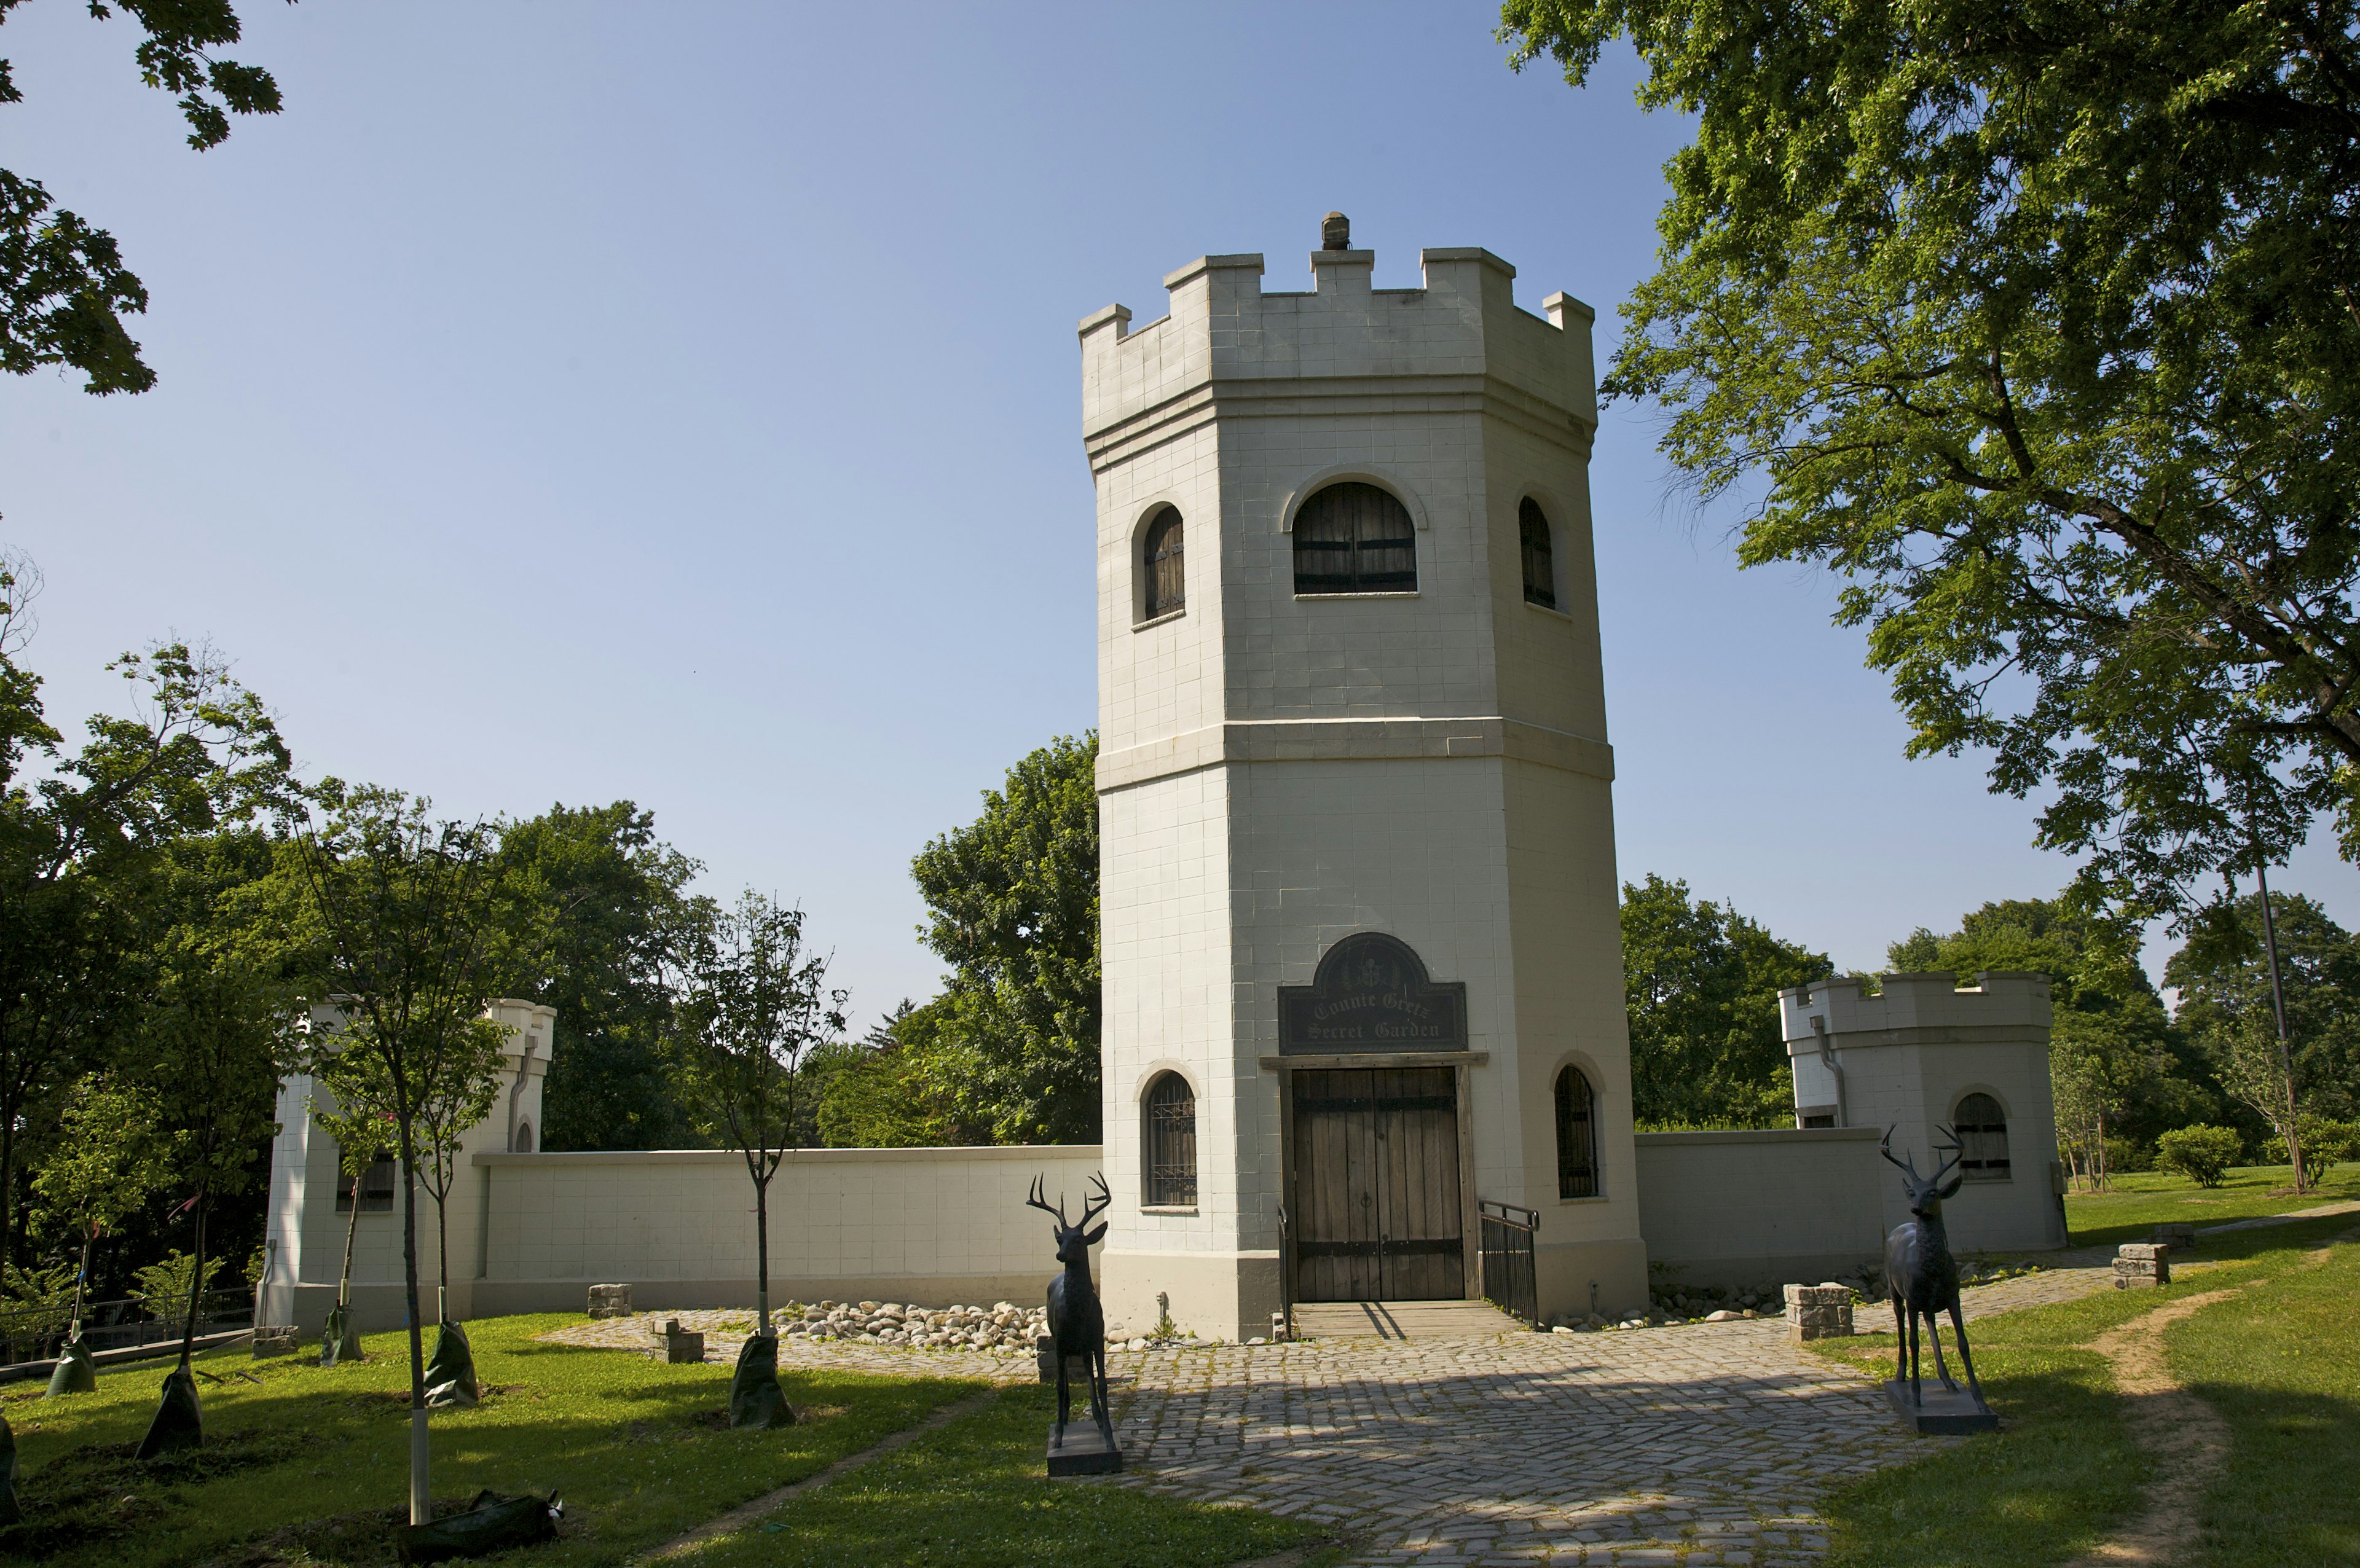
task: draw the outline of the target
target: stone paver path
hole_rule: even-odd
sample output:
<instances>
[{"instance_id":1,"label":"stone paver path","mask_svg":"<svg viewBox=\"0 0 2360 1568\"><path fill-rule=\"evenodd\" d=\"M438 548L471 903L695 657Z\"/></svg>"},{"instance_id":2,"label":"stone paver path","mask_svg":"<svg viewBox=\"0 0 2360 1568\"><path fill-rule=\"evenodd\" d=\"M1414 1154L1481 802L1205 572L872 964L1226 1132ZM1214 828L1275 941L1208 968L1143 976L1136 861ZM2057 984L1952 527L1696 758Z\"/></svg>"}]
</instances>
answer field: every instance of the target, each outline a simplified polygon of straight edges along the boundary
<instances>
[{"instance_id":1,"label":"stone paver path","mask_svg":"<svg viewBox=\"0 0 2360 1568\"><path fill-rule=\"evenodd\" d=\"M1364 1538L1360 1563L1814 1563L1827 1545L1816 1505L1831 1487L1945 1441L1907 1436L1860 1373L1788 1346L1783 1323L1743 1322L1654 1331L1415 1340L1338 1339L1295 1345L1126 1353L1117 1359L1134 1378L1122 1403L1121 1442L1135 1468L1121 1483L1315 1519Z\"/></svg>"}]
</instances>

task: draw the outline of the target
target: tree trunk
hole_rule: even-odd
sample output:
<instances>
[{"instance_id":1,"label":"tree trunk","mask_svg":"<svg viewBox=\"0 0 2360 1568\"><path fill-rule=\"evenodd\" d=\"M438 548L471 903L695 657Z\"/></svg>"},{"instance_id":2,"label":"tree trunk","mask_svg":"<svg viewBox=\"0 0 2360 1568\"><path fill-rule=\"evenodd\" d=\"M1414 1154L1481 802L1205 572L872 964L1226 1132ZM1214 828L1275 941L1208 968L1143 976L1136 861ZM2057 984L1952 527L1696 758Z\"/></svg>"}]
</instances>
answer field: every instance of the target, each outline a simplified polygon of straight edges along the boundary
<instances>
[{"instance_id":1,"label":"tree trunk","mask_svg":"<svg viewBox=\"0 0 2360 1568\"><path fill-rule=\"evenodd\" d=\"M432 1522L422 1336L420 1305L416 1212L417 1176L411 1121L406 1113L399 1119L399 1146L404 1188L403 1254L411 1380L410 1523L420 1526Z\"/></svg>"},{"instance_id":2,"label":"tree trunk","mask_svg":"<svg viewBox=\"0 0 2360 1568\"><path fill-rule=\"evenodd\" d=\"M2100 1109L2095 1113L2092 1151L2096 1177L2094 1186L2095 1191L2105 1191L2110 1171L2107 1160L2104 1140L2104 1113Z\"/></svg>"},{"instance_id":3,"label":"tree trunk","mask_svg":"<svg viewBox=\"0 0 2360 1568\"><path fill-rule=\"evenodd\" d=\"M192 1261L192 1277L180 1358L180 1366L185 1369L191 1365L195 1327L205 1279L204 1262L206 1203L206 1190L201 1186L198 1192L194 1214L194 1258Z\"/></svg>"},{"instance_id":4,"label":"tree trunk","mask_svg":"<svg viewBox=\"0 0 2360 1568\"><path fill-rule=\"evenodd\" d=\"M80 1269L77 1276L73 1308L71 1315L69 1338L78 1337L81 1326L80 1315L85 1297L88 1267L93 1238L92 1230L86 1226L81 1251Z\"/></svg>"},{"instance_id":5,"label":"tree trunk","mask_svg":"<svg viewBox=\"0 0 2360 1568\"><path fill-rule=\"evenodd\" d=\"M433 1194L437 1206L438 1243L438 1324L448 1320L447 1211L447 1183L445 1189Z\"/></svg>"},{"instance_id":6,"label":"tree trunk","mask_svg":"<svg viewBox=\"0 0 2360 1568\"><path fill-rule=\"evenodd\" d=\"M759 1332L766 1338L770 1333L769 1293L767 1232L767 1178L757 1177L756 1181L758 1229L758 1303Z\"/></svg>"},{"instance_id":7,"label":"tree trunk","mask_svg":"<svg viewBox=\"0 0 2360 1568\"><path fill-rule=\"evenodd\" d=\"M356 1239L357 1219L360 1209L364 1172L355 1174L351 1205L348 1214L347 1234L339 1284L338 1307L348 1310L350 1281Z\"/></svg>"}]
</instances>

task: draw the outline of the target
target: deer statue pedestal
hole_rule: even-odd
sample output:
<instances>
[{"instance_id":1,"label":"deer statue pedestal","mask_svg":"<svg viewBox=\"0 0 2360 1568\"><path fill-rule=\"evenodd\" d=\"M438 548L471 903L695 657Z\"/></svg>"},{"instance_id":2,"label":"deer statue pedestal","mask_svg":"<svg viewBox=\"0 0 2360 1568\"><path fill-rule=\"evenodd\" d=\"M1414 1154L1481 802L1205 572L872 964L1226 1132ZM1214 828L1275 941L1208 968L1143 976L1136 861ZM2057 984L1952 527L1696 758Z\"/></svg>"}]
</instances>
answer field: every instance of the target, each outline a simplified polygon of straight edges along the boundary
<instances>
[{"instance_id":1,"label":"deer statue pedestal","mask_svg":"<svg viewBox=\"0 0 2360 1568\"><path fill-rule=\"evenodd\" d=\"M1883 1384L1885 1394L1896 1414L1920 1434L1961 1435L1998 1430L1999 1421L1976 1393L1965 1388L1949 1388L1937 1383L1921 1385L1922 1403L1913 1403L1912 1387L1907 1379L1894 1378Z\"/></svg>"},{"instance_id":2,"label":"deer statue pedestal","mask_svg":"<svg viewBox=\"0 0 2360 1568\"><path fill-rule=\"evenodd\" d=\"M1086 1193L1085 1210L1078 1223L1067 1223L1061 1199L1054 1208L1044 1201L1043 1180L1037 1178L1027 1203L1053 1216L1053 1241L1065 1271L1050 1282L1046 1295L1048 1335L1039 1343L1044 1370L1054 1369L1058 1410L1044 1452L1051 1478L1116 1473L1122 1469L1122 1456L1112 1428L1107 1381L1104 1314L1089 1270L1089 1247L1102 1240L1108 1226L1093 1223L1112 1201L1101 1175L1093 1179L1094 1193ZM1070 1425L1072 1378L1080 1374L1090 1403L1091 1424L1080 1428Z\"/></svg>"},{"instance_id":3,"label":"deer statue pedestal","mask_svg":"<svg viewBox=\"0 0 2360 1568\"><path fill-rule=\"evenodd\" d=\"M1076 1424L1067 1430L1060 1447L1054 1426L1045 1451L1048 1475L1053 1478L1120 1473L1123 1468L1123 1455L1096 1425Z\"/></svg>"}]
</instances>

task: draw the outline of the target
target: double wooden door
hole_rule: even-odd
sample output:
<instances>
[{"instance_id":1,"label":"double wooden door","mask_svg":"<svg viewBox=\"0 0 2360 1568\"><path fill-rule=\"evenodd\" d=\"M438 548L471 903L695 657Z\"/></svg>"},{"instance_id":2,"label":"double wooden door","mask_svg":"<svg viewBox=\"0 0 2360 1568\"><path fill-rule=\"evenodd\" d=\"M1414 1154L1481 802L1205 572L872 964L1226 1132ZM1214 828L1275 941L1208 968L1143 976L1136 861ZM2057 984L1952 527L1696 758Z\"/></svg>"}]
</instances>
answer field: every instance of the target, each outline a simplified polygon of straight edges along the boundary
<instances>
[{"instance_id":1,"label":"double wooden door","mask_svg":"<svg viewBox=\"0 0 2360 1568\"><path fill-rule=\"evenodd\" d=\"M1303 1070L1293 1074L1293 1242L1295 1299L1308 1301L1459 1299L1467 1293L1455 1071L1446 1068Z\"/></svg>"}]
</instances>

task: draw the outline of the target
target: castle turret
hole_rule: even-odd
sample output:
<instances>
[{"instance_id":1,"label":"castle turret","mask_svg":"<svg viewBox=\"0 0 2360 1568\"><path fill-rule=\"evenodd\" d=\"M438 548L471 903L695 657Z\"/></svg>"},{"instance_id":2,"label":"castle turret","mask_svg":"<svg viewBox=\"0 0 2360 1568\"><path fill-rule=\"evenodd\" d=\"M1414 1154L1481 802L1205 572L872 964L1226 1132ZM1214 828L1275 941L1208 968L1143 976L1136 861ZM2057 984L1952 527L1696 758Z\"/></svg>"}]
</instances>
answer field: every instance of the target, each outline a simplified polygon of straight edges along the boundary
<instances>
[{"instance_id":1,"label":"castle turret","mask_svg":"<svg viewBox=\"0 0 2360 1568\"><path fill-rule=\"evenodd\" d=\"M1629 1075L1587 471L1596 416L1589 307L1558 292L1534 316L1513 302L1514 268L1483 249L1425 250L1421 288L1378 289L1340 215L1328 215L1308 293L1264 292L1261 256L1207 256L1169 275L1170 313L1139 329L1119 304L1082 321L1084 435L1098 499L1105 1138L1115 1203L1104 1261L1110 1313L1143 1329L1166 1300L1182 1325L1229 1335L1263 1333L1286 1285L1298 1301L1480 1296L1479 1201L1535 1209L1541 1311L1637 1306L1646 1285L1633 1186Z\"/></svg>"}]
</instances>

